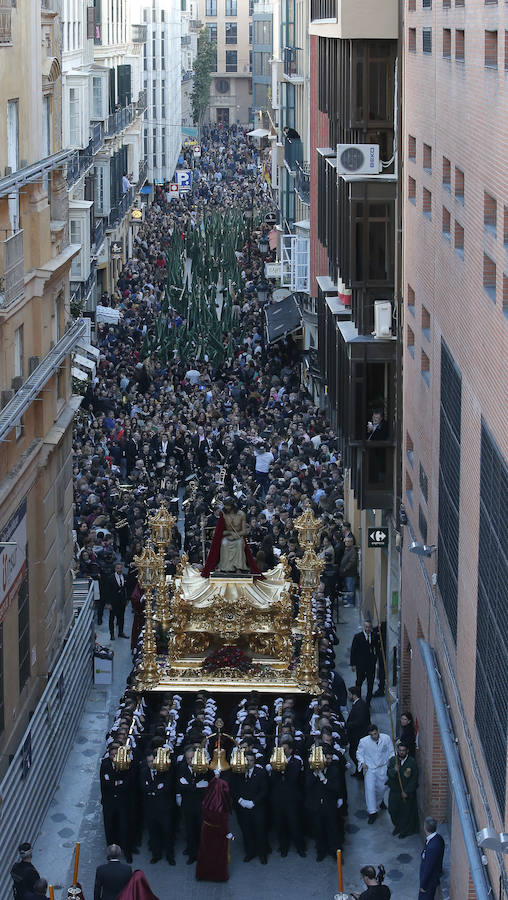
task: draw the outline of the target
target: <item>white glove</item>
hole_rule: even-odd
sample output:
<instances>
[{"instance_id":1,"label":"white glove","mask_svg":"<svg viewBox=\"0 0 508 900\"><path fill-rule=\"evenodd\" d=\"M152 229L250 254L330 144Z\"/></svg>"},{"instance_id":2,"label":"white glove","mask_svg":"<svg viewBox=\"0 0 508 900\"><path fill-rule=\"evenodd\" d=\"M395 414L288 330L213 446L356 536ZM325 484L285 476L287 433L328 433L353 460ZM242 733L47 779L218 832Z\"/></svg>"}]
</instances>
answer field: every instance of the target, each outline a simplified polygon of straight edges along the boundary
<instances>
[{"instance_id":1,"label":"white glove","mask_svg":"<svg viewBox=\"0 0 508 900\"><path fill-rule=\"evenodd\" d=\"M208 782L205 780L199 780L201 781L197 782L196 787L201 788L205 788L208 786Z\"/></svg>"},{"instance_id":2,"label":"white glove","mask_svg":"<svg viewBox=\"0 0 508 900\"><path fill-rule=\"evenodd\" d=\"M266 764L265 768L267 772L271 772L272 768L269 762L268 764Z\"/></svg>"},{"instance_id":3,"label":"white glove","mask_svg":"<svg viewBox=\"0 0 508 900\"><path fill-rule=\"evenodd\" d=\"M252 809L254 806L255 805L253 801L251 800L245 800L244 802L245 808L250 809Z\"/></svg>"},{"instance_id":4,"label":"white glove","mask_svg":"<svg viewBox=\"0 0 508 900\"><path fill-rule=\"evenodd\" d=\"M233 834L230 831L226 836L227 839L229 840L233 840L235 839Z\"/></svg>"},{"instance_id":5,"label":"white glove","mask_svg":"<svg viewBox=\"0 0 508 900\"><path fill-rule=\"evenodd\" d=\"M176 794L176 802L178 807L181 807L182 803L182 798L181 794Z\"/></svg>"},{"instance_id":6,"label":"white glove","mask_svg":"<svg viewBox=\"0 0 508 900\"><path fill-rule=\"evenodd\" d=\"M238 803L242 808L246 808L246 804L247 802L244 798L240 798L238 799Z\"/></svg>"},{"instance_id":7,"label":"white glove","mask_svg":"<svg viewBox=\"0 0 508 900\"><path fill-rule=\"evenodd\" d=\"M337 801L337 808L339 808L340 809L343 805L343 799L341 798L340 797Z\"/></svg>"},{"instance_id":8,"label":"white glove","mask_svg":"<svg viewBox=\"0 0 508 900\"><path fill-rule=\"evenodd\" d=\"M318 778L323 782L327 781L326 780L324 773L320 771L318 774Z\"/></svg>"}]
</instances>

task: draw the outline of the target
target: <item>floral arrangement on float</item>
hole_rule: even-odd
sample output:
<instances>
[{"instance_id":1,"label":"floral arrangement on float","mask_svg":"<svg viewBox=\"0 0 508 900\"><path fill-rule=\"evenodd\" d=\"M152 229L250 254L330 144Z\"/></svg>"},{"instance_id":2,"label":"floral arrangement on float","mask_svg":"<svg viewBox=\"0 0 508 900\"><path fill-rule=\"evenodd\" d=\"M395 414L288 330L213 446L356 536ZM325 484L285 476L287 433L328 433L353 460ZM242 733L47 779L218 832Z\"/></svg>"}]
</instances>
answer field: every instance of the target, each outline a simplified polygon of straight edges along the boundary
<instances>
[{"instance_id":1,"label":"floral arrangement on float","mask_svg":"<svg viewBox=\"0 0 508 900\"><path fill-rule=\"evenodd\" d=\"M211 674L223 669L236 669L242 672L246 672L252 670L252 663L243 651L239 648L234 646L228 645L219 649L205 659L202 664L202 669Z\"/></svg>"}]
</instances>

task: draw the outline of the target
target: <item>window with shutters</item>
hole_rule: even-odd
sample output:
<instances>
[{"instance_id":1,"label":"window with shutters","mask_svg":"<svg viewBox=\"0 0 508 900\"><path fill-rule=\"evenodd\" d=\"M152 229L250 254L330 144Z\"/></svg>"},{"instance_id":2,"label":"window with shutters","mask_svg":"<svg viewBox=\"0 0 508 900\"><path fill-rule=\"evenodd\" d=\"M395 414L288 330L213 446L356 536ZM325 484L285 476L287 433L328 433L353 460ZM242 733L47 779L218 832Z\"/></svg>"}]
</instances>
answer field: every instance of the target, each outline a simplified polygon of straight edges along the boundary
<instances>
[{"instance_id":1,"label":"window with shutters","mask_svg":"<svg viewBox=\"0 0 508 900\"><path fill-rule=\"evenodd\" d=\"M505 813L508 710L508 633L505 625L508 620L508 547L506 537L508 533L508 469L506 461L484 421L482 419L480 467L480 509L479 532L475 700L475 719L478 733L484 749L486 763L491 779L501 818Z\"/></svg>"},{"instance_id":2,"label":"window with shutters","mask_svg":"<svg viewBox=\"0 0 508 900\"><path fill-rule=\"evenodd\" d=\"M408 156L411 161L416 161L416 138L412 135L408 135Z\"/></svg>"},{"instance_id":3,"label":"window with shutters","mask_svg":"<svg viewBox=\"0 0 508 900\"><path fill-rule=\"evenodd\" d=\"M422 47L423 53L428 54L432 54L432 30L430 27L422 28Z\"/></svg>"},{"instance_id":4,"label":"window with shutters","mask_svg":"<svg viewBox=\"0 0 508 900\"><path fill-rule=\"evenodd\" d=\"M79 93L77 88L69 88L69 142L71 146L76 147L80 146L80 112Z\"/></svg>"},{"instance_id":5,"label":"window with shutters","mask_svg":"<svg viewBox=\"0 0 508 900\"><path fill-rule=\"evenodd\" d=\"M484 194L484 227L494 234L496 234L497 216L497 203L495 199L485 191Z\"/></svg>"},{"instance_id":6,"label":"window with shutters","mask_svg":"<svg viewBox=\"0 0 508 900\"><path fill-rule=\"evenodd\" d=\"M415 352L414 347L415 340L414 333L411 327L408 324L406 327L406 335L407 339L406 341L408 351L414 359Z\"/></svg>"},{"instance_id":7,"label":"window with shutters","mask_svg":"<svg viewBox=\"0 0 508 900\"><path fill-rule=\"evenodd\" d=\"M118 101L123 108L131 103L131 65L119 65L117 68L118 90Z\"/></svg>"},{"instance_id":8,"label":"window with shutters","mask_svg":"<svg viewBox=\"0 0 508 900\"><path fill-rule=\"evenodd\" d=\"M455 169L455 198L463 202L464 202L465 184L464 172L456 166Z\"/></svg>"},{"instance_id":9,"label":"window with shutters","mask_svg":"<svg viewBox=\"0 0 508 900\"><path fill-rule=\"evenodd\" d=\"M70 219L70 240L72 244L81 244L82 240L82 224L80 220L76 219ZM82 249L72 260L71 273L71 278L81 278L82 274Z\"/></svg>"},{"instance_id":10,"label":"window with shutters","mask_svg":"<svg viewBox=\"0 0 508 900\"><path fill-rule=\"evenodd\" d=\"M408 52L416 52L416 28L409 28L408 35Z\"/></svg>"},{"instance_id":11,"label":"window with shutters","mask_svg":"<svg viewBox=\"0 0 508 900\"><path fill-rule=\"evenodd\" d=\"M430 172L432 171L432 150L431 146L424 143L423 146L423 168Z\"/></svg>"},{"instance_id":12,"label":"window with shutters","mask_svg":"<svg viewBox=\"0 0 508 900\"><path fill-rule=\"evenodd\" d=\"M411 202L416 202L416 181L413 177L409 176L408 179L408 197Z\"/></svg>"},{"instance_id":13,"label":"window with shutters","mask_svg":"<svg viewBox=\"0 0 508 900\"><path fill-rule=\"evenodd\" d=\"M455 248L463 257L464 247L464 228L459 222L455 221L455 238L454 245L455 243Z\"/></svg>"},{"instance_id":14,"label":"window with shutters","mask_svg":"<svg viewBox=\"0 0 508 900\"><path fill-rule=\"evenodd\" d=\"M422 304L421 317L421 326L422 332L426 339L430 341L431 315L427 308Z\"/></svg>"},{"instance_id":15,"label":"window with shutters","mask_svg":"<svg viewBox=\"0 0 508 900\"><path fill-rule=\"evenodd\" d=\"M422 348L420 356L421 373L424 380L428 387L430 384L430 360L428 356Z\"/></svg>"},{"instance_id":16,"label":"window with shutters","mask_svg":"<svg viewBox=\"0 0 508 900\"><path fill-rule=\"evenodd\" d=\"M484 253L483 256L483 287L494 303L496 300L496 264L492 258L488 254Z\"/></svg>"},{"instance_id":17,"label":"window with shutters","mask_svg":"<svg viewBox=\"0 0 508 900\"><path fill-rule=\"evenodd\" d=\"M498 34L497 30L485 30L484 39L484 49L485 47L484 61L485 67L498 69Z\"/></svg>"},{"instance_id":18,"label":"window with shutters","mask_svg":"<svg viewBox=\"0 0 508 900\"><path fill-rule=\"evenodd\" d=\"M457 635L458 565L461 451L461 375L445 342L441 340L440 434L439 463L438 557L438 578L439 590L454 640Z\"/></svg>"},{"instance_id":19,"label":"window with shutters","mask_svg":"<svg viewBox=\"0 0 508 900\"><path fill-rule=\"evenodd\" d=\"M96 12L94 7L88 7L87 10L87 36L86 34L88 40L95 38L96 18Z\"/></svg>"},{"instance_id":20,"label":"window with shutters","mask_svg":"<svg viewBox=\"0 0 508 900\"><path fill-rule=\"evenodd\" d=\"M465 33L463 29L455 29L455 57L456 61L463 62L465 59Z\"/></svg>"},{"instance_id":21,"label":"window with shutters","mask_svg":"<svg viewBox=\"0 0 508 900\"><path fill-rule=\"evenodd\" d=\"M451 216L449 210L443 206L442 211L442 232L444 236L448 239L450 239L451 223Z\"/></svg>"},{"instance_id":22,"label":"window with shutters","mask_svg":"<svg viewBox=\"0 0 508 900\"><path fill-rule=\"evenodd\" d=\"M432 210L432 195L431 191L424 187L423 190L422 206L424 214L431 218Z\"/></svg>"},{"instance_id":23,"label":"window with shutters","mask_svg":"<svg viewBox=\"0 0 508 900\"><path fill-rule=\"evenodd\" d=\"M410 312L414 315L415 313L415 292L412 286L409 283L407 286L407 305Z\"/></svg>"},{"instance_id":24,"label":"window with shutters","mask_svg":"<svg viewBox=\"0 0 508 900\"><path fill-rule=\"evenodd\" d=\"M451 189L451 164L449 159L443 156L442 163L442 183L443 187L449 190Z\"/></svg>"},{"instance_id":25,"label":"window with shutters","mask_svg":"<svg viewBox=\"0 0 508 900\"><path fill-rule=\"evenodd\" d=\"M101 76L93 76L92 81L92 118L96 119L100 119L104 117L103 88L103 80Z\"/></svg>"},{"instance_id":26,"label":"window with shutters","mask_svg":"<svg viewBox=\"0 0 508 900\"><path fill-rule=\"evenodd\" d=\"M443 28L443 58L451 59L451 28Z\"/></svg>"}]
</instances>

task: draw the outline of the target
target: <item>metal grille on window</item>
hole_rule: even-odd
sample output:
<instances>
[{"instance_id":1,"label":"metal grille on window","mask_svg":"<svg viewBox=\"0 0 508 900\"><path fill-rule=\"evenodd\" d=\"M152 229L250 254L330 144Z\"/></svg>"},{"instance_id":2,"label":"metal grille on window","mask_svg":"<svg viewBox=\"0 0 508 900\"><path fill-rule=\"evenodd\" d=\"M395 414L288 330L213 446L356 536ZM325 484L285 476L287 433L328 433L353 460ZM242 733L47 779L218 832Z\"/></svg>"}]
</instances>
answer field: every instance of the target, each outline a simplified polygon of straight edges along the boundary
<instances>
[{"instance_id":1,"label":"metal grille on window","mask_svg":"<svg viewBox=\"0 0 508 900\"><path fill-rule=\"evenodd\" d=\"M461 387L461 375L444 341L442 341L441 350L440 448L439 453L439 503L438 526L438 581L440 593L454 639L457 634L458 560L460 485L460 471Z\"/></svg>"},{"instance_id":2,"label":"metal grille on window","mask_svg":"<svg viewBox=\"0 0 508 900\"><path fill-rule=\"evenodd\" d=\"M491 778L501 817L504 813L506 789L506 762L508 731L508 636L506 628L508 617L508 551L506 537L508 530L508 466L484 422L482 422L480 476L480 501L476 664L475 699L475 718L478 732L484 748L486 762Z\"/></svg>"}]
</instances>

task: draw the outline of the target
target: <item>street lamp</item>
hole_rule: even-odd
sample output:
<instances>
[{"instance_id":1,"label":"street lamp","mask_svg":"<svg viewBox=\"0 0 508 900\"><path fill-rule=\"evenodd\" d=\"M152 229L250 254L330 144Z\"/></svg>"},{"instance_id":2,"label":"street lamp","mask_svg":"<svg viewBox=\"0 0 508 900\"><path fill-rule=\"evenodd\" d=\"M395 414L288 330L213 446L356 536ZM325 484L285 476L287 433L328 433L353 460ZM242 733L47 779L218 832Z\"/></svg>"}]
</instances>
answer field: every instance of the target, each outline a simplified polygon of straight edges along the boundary
<instances>
[{"instance_id":1,"label":"street lamp","mask_svg":"<svg viewBox=\"0 0 508 900\"><path fill-rule=\"evenodd\" d=\"M437 550L437 545L428 545L422 544L414 540L409 547L409 552L410 552L418 556L430 558Z\"/></svg>"},{"instance_id":2,"label":"street lamp","mask_svg":"<svg viewBox=\"0 0 508 900\"><path fill-rule=\"evenodd\" d=\"M262 235L258 241L258 248L260 253L263 258L266 257L269 251L269 240L266 235Z\"/></svg>"},{"instance_id":3,"label":"street lamp","mask_svg":"<svg viewBox=\"0 0 508 900\"><path fill-rule=\"evenodd\" d=\"M268 296L269 286L263 279L258 284L256 289L259 302L263 305L267 300Z\"/></svg>"}]
</instances>

